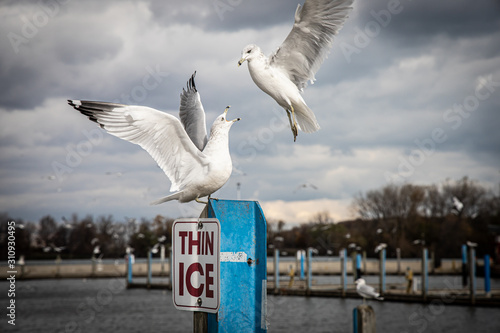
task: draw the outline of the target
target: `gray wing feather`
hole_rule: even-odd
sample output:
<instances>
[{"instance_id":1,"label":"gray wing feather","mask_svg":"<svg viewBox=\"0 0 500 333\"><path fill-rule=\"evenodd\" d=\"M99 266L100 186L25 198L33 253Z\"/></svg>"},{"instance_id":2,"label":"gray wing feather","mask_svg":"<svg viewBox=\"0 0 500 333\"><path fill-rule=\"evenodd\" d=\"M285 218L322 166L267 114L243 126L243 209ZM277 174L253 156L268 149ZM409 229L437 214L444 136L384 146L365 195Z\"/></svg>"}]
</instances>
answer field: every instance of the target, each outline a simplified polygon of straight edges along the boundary
<instances>
[{"instance_id":1,"label":"gray wing feather","mask_svg":"<svg viewBox=\"0 0 500 333\"><path fill-rule=\"evenodd\" d=\"M301 91L307 86L307 81L314 82L316 73L326 57L331 47L333 40L333 36L336 35L343 25L352 7L353 0L306 0L303 6L298 5L295 15L295 22L291 31L285 40L275 53L270 58L271 65L285 69L291 79Z\"/></svg>"},{"instance_id":2,"label":"gray wing feather","mask_svg":"<svg viewBox=\"0 0 500 333\"><path fill-rule=\"evenodd\" d=\"M207 137L205 113L201 101L200 96L196 88L194 79L196 74L195 71L187 83L186 89L183 88L181 95L179 114L180 119L188 135L196 147L201 151L203 150L207 142Z\"/></svg>"}]
</instances>

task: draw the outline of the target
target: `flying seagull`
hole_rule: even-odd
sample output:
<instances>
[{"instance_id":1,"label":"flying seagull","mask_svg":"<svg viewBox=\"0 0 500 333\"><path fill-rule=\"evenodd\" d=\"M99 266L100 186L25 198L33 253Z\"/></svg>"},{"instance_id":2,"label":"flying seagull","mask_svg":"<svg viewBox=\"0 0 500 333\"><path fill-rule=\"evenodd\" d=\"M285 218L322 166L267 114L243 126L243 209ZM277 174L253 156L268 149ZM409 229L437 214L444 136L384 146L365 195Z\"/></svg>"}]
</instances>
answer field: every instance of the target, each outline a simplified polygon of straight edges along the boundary
<instances>
[{"instance_id":1,"label":"flying seagull","mask_svg":"<svg viewBox=\"0 0 500 333\"><path fill-rule=\"evenodd\" d=\"M187 88L182 90L179 114L180 120L169 114L144 106L132 106L112 103L89 101L69 100L68 103L91 120L97 123L110 134L139 145L149 153L165 173L171 182L170 191L174 193L151 203L158 204L173 200L188 202L194 200L201 202L199 198L209 196L223 186L231 176L232 164L228 144L228 134L231 127L239 118L229 121L226 118L229 106L216 119L213 124L208 139L206 130L205 113L194 80L196 71L188 81Z\"/></svg>"},{"instance_id":2,"label":"flying seagull","mask_svg":"<svg viewBox=\"0 0 500 333\"><path fill-rule=\"evenodd\" d=\"M273 98L286 111L295 141L299 129L307 133L316 132L320 127L313 112L306 104L301 95L309 80L313 84L316 74L331 48L334 36L338 33L348 16L353 0L306 0L303 6L299 4L295 13L295 21L291 31L282 44L270 57L266 57L258 46L253 44L247 45L242 51L242 56L238 63L238 67L246 60L248 64L249 71L253 80L258 87Z\"/></svg>"},{"instance_id":3,"label":"flying seagull","mask_svg":"<svg viewBox=\"0 0 500 333\"><path fill-rule=\"evenodd\" d=\"M373 298L382 301L383 297L379 296L381 295L375 291L374 287L367 285L364 279L360 278L355 281L356 285L356 290L359 295L363 298L364 303L366 298Z\"/></svg>"}]
</instances>

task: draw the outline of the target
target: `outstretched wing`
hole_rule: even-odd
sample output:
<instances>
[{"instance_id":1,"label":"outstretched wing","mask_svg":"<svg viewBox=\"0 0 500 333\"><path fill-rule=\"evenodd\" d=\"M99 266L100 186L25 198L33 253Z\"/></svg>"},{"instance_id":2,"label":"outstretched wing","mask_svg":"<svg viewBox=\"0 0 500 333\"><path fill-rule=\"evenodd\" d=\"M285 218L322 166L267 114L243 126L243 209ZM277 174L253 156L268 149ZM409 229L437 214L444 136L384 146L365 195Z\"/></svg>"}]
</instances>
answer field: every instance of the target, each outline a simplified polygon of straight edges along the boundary
<instances>
[{"instance_id":1,"label":"outstretched wing","mask_svg":"<svg viewBox=\"0 0 500 333\"><path fill-rule=\"evenodd\" d=\"M194 79L196 74L195 71L187 83L187 88L182 90L179 113L180 119L188 135L199 150L202 152L207 142L207 136L205 114L201 101L200 96L196 88Z\"/></svg>"},{"instance_id":2,"label":"outstretched wing","mask_svg":"<svg viewBox=\"0 0 500 333\"><path fill-rule=\"evenodd\" d=\"M89 101L69 100L68 103L91 120L97 123L110 134L139 145L149 153L165 173L172 183L170 191L178 191L191 181L191 178L204 172L207 161L205 154L196 147L188 136L181 123L177 118L171 115L148 107Z\"/></svg>"},{"instance_id":3,"label":"outstretched wing","mask_svg":"<svg viewBox=\"0 0 500 333\"><path fill-rule=\"evenodd\" d=\"M275 53L270 58L271 65L284 69L288 74L290 79L301 90L307 86L307 81L311 81L312 84L315 79L315 74L327 56L332 44L334 35L336 35L343 25L348 16L353 0L306 0L303 6L298 5L295 15L295 22L291 31L285 40Z\"/></svg>"}]
</instances>

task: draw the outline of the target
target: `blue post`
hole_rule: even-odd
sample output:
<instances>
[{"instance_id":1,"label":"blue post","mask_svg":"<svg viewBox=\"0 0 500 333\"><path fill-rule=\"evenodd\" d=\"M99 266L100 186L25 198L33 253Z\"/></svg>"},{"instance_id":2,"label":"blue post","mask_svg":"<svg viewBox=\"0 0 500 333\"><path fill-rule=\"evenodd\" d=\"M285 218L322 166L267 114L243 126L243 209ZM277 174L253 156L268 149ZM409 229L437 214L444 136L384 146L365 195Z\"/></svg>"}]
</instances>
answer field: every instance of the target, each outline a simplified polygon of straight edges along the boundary
<instances>
[{"instance_id":1,"label":"blue post","mask_svg":"<svg viewBox=\"0 0 500 333\"><path fill-rule=\"evenodd\" d=\"M303 280L305 279L304 270L304 250L300 250L300 279Z\"/></svg>"},{"instance_id":2,"label":"blue post","mask_svg":"<svg viewBox=\"0 0 500 333\"><path fill-rule=\"evenodd\" d=\"M475 304L476 284L476 275L475 248L473 247L469 247L469 265L470 285L470 296L471 304Z\"/></svg>"},{"instance_id":3,"label":"blue post","mask_svg":"<svg viewBox=\"0 0 500 333\"><path fill-rule=\"evenodd\" d=\"M347 289L347 251L345 248L340 251L341 267L341 272L342 290L342 295L345 296Z\"/></svg>"},{"instance_id":4,"label":"blue post","mask_svg":"<svg viewBox=\"0 0 500 333\"><path fill-rule=\"evenodd\" d=\"M423 248L422 251L422 295L425 301L427 299L428 289L428 252L427 248Z\"/></svg>"},{"instance_id":5,"label":"blue post","mask_svg":"<svg viewBox=\"0 0 500 333\"><path fill-rule=\"evenodd\" d=\"M130 252L128 255L128 261L127 270L128 268L127 280L128 284L131 284L132 282L132 255Z\"/></svg>"},{"instance_id":6,"label":"blue post","mask_svg":"<svg viewBox=\"0 0 500 333\"><path fill-rule=\"evenodd\" d=\"M148 250L148 270L147 283L148 289L151 285L152 277L152 254L151 250Z\"/></svg>"},{"instance_id":7,"label":"blue post","mask_svg":"<svg viewBox=\"0 0 500 333\"><path fill-rule=\"evenodd\" d=\"M381 294L385 293L386 287L386 249L384 248L380 250L379 267L379 275L380 273L379 282L379 289L380 294Z\"/></svg>"},{"instance_id":8,"label":"blue post","mask_svg":"<svg viewBox=\"0 0 500 333\"><path fill-rule=\"evenodd\" d=\"M307 253L307 288L308 292L311 288L312 284L312 248L308 248Z\"/></svg>"},{"instance_id":9,"label":"blue post","mask_svg":"<svg viewBox=\"0 0 500 333\"><path fill-rule=\"evenodd\" d=\"M490 257L489 255L485 255L484 258L484 279L485 287L484 287L487 298L488 297L492 296L491 295L490 274Z\"/></svg>"},{"instance_id":10,"label":"blue post","mask_svg":"<svg viewBox=\"0 0 500 333\"><path fill-rule=\"evenodd\" d=\"M353 333L358 333L358 311L357 307L353 309Z\"/></svg>"},{"instance_id":11,"label":"blue post","mask_svg":"<svg viewBox=\"0 0 500 333\"><path fill-rule=\"evenodd\" d=\"M362 278L361 277L361 270L362 258L361 254L358 253L356 256L356 279Z\"/></svg>"},{"instance_id":12,"label":"blue post","mask_svg":"<svg viewBox=\"0 0 500 333\"><path fill-rule=\"evenodd\" d=\"M461 247L462 261L462 268L461 266L462 274L462 287L466 288L467 284L467 247L464 243Z\"/></svg>"},{"instance_id":13,"label":"blue post","mask_svg":"<svg viewBox=\"0 0 500 333\"><path fill-rule=\"evenodd\" d=\"M221 226L221 236L220 249L221 253L220 274L220 305L218 314L208 314L208 332L267 332L266 314L267 300L267 289L266 220L259 204L255 201L215 200L210 198L207 208L208 218L218 218ZM223 257L227 255L228 259L224 261Z\"/></svg>"},{"instance_id":14,"label":"blue post","mask_svg":"<svg viewBox=\"0 0 500 333\"><path fill-rule=\"evenodd\" d=\"M279 275L279 249L275 249L274 254L274 270L275 288L275 292L278 292L280 286Z\"/></svg>"}]
</instances>

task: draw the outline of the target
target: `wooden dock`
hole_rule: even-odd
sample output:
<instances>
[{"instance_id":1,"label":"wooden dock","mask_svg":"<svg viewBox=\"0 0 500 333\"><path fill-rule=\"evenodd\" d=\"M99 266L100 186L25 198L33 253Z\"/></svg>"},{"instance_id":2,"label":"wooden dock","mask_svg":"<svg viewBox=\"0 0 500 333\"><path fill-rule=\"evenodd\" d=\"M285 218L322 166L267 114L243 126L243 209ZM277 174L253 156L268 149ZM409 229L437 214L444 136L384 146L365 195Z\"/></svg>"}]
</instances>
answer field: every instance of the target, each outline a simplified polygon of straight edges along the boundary
<instances>
[{"instance_id":1,"label":"wooden dock","mask_svg":"<svg viewBox=\"0 0 500 333\"><path fill-rule=\"evenodd\" d=\"M477 293L472 304L468 289L462 289L429 290L424 300L422 295L417 293L407 294L400 284L387 285L388 290L383 295L384 301L393 302L416 303L441 305L473 306L490 307L500 307L500 290L492 290L489 298L483 293ZM281 287L275 291L274 282L268 280L267 291L268 295L285 296L320 297L349 298L362 299L356 292L354 285L348 285L347 291L343 292L340 285L313 285L311 289L307 289L305 281L294 281L293 287ZM127 288L131 289L138 288L171 290L171 285L165 282L157 283L154 282L148 285L146 282L133 282L127 284Z\"/></svg>"}]
</instances>

